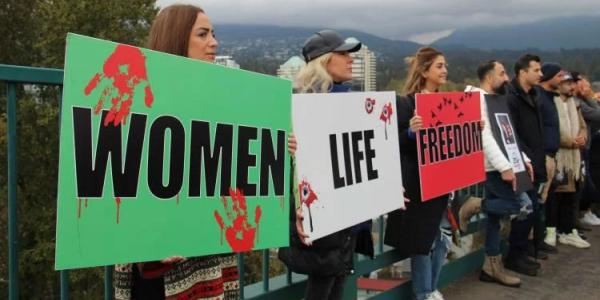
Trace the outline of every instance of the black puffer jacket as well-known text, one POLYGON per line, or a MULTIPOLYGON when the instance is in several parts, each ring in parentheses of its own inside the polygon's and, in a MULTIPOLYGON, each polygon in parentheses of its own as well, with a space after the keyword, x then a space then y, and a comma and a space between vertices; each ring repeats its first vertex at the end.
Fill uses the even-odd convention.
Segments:
POLYGON ((560 128, 558 112, 554 101, 554 97, 559 95, 551 91, 546 90, 540 86, 536 86, 539 102, 539 106, 542 118, 544 137, 544 147, 546 155, 554 156, 558 151, 560 144, 560 128))
POLYGON ((533 88, 526 94, 515 77, 508 88, 507 98, 507 102, 515 130, 519 139, 519 145, 531 161, 534 169, 534 177, 536 183, 545 182, 547 178, 545 160, 543 122, 542 115, 539 107, 537 90, 533 88))

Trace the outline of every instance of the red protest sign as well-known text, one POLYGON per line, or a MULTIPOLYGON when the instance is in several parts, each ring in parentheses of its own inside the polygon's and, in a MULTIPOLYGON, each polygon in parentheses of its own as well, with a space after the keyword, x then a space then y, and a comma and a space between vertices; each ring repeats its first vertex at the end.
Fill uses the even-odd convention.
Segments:
POLYGON ((484 159, 480 126, 481 117, 480 102, 480 97, 478 93, 453 92, 449 93, 416 94, 416 114, 422 117, 423 127, 417 134, 418 151, 422 201, 426 201, 450 192, 485 180, 484 159))

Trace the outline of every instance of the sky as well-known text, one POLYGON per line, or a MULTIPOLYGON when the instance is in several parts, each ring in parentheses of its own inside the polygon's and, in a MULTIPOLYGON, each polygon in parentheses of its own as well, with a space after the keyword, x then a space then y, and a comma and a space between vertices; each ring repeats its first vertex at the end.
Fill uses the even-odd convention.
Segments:
POLYGON ((235 0, 157 0, 157 4, 160 8, 173 3, 189 3, 201 5, 214 24, 263 24, 283 26, 317 27, 339 29, 351 29, 358 30, 386 38, 427 43, 448 35, 457 29, 482 26, 498 26, 532 22, 543 19, 581 15, 600 14, 600 1, 596 0, 523 0, 519 1, 515 0, 235 0))

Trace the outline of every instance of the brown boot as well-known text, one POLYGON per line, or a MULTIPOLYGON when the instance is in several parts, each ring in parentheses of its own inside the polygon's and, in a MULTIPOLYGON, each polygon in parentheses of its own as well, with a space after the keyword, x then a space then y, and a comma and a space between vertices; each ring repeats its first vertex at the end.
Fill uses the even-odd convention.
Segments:
POLYGON ((481 212, 481 205, 482 199, 477 197, 469 197, 465 202, 460 208, 458 213, 459 217, 460 230, 463 232, 467 231, 469 221, 471 217, 481 212))
POLYGON ((500 255, 496 256, 486 256, 482 270, 480 274, 480 280, 486 282, 494 282, 510 287, 520 287, 521 283, 520 278, 510 275, 504 268, 502 263, 502 259, 500 255))

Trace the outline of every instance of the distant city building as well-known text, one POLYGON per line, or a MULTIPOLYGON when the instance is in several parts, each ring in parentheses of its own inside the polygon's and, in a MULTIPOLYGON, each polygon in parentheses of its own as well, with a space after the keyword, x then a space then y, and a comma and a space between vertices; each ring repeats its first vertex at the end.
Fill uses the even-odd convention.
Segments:
POLYGON ((238 63, 234 60, 232 56, 216 56, 215 59, 215 63, 221 65, 232 68, 239 69, 240 67, 238 63))
POLYGON ((287 60, 284 64, 280 65, 277 71, 277 75, 278 77, 294 81, 301 68, 306 64, 303 59, 298 56, 293 56, 287 60))
MULTIPOLYGON (((353 59, 352 70, 352 89, 359 91, 376 91, 376 58, 373 52, 369 50, 367 46, 363 44, 360 50, 350 54, 353 59)), ((354 38, 348 38, 348 42, 358 42, 358 40, 354 38)))

